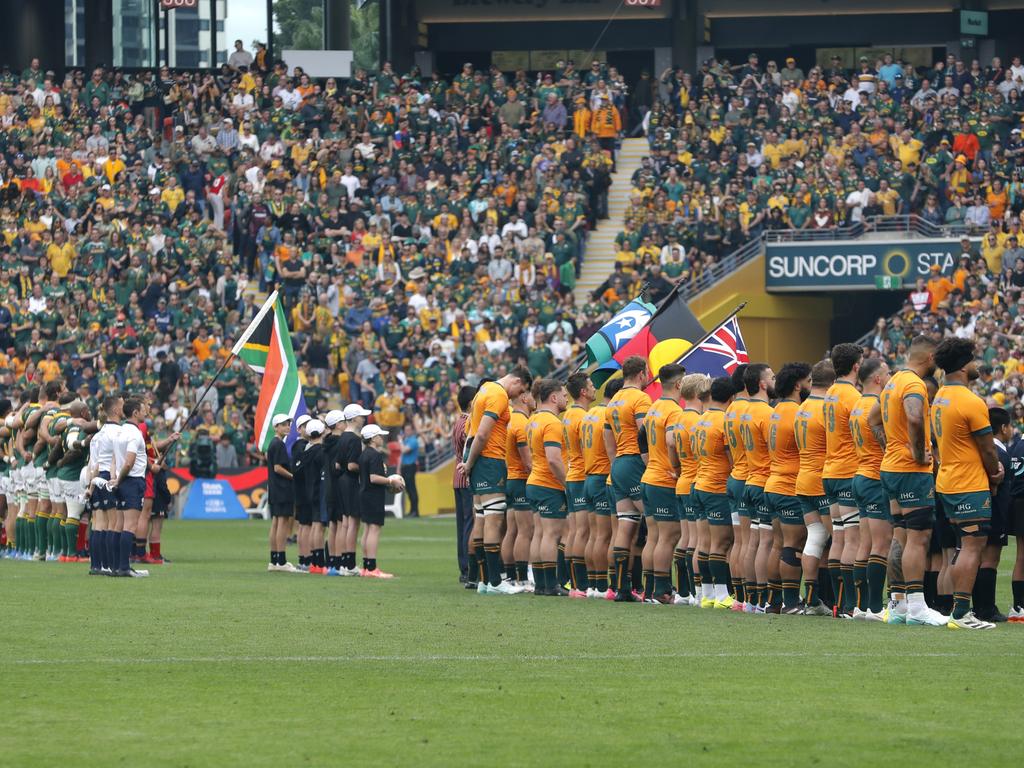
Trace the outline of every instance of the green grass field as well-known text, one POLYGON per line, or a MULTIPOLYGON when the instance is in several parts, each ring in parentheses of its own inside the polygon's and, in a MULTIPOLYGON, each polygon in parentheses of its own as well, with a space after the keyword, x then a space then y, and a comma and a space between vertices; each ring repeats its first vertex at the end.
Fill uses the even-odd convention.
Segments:
POLYGON ((456 579, 453 520, 389 521, 382 540, 381 565, 400 576, 391 582, 265 573, 267 523, 169 523, 163 548, 175 564, 152 568, 149 580, 88 578, 86 566, 0 561, 3 613, 0 629, 0 766, 140 766, 573 765, 916 765, 963 758, 973 765, 1015 765, 1024 683, 1024 626, 1003 625, 992 632, 969 633, 780 616, 760 617, 695 609, 531 597, 482 597, 461 588, 456 579))

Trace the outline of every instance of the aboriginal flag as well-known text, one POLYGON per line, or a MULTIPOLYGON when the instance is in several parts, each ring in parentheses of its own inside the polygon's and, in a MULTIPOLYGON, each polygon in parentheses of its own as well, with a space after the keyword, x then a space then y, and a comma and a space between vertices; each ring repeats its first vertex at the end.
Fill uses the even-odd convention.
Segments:
POLYGON ((704 329, 676 287, 661 303, 649 321, 613 354, 613 358, 595 373, 605 372, 604 377, 594 381, 598 387, 630 356, 642 356, 647 360, 650 373, 655 377, 661 366, 676 361, 699 340, 705 335, 704 329))
MULTIPOLYGON (((710 333, 671 362, 683 365, 688 373, 703 373, 713 377, 730 376, 740 364, 749 363, 749 357, 741 333, 737 314, 733 313, 710 333)), ((661 385, 656 379, 644 390, 654 400, 661 396, 661 385)))

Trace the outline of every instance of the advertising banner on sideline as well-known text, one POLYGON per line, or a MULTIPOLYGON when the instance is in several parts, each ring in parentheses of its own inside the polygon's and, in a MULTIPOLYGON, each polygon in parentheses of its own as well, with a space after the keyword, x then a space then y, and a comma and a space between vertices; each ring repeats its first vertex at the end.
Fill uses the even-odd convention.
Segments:
POLYGON ((247 519, 247 515, 230 483, 226 480, 197 478, 190 485, 186 502, 181 515, 182 519, 201 520, 218 520, 247 519))
POLYGON ((801 242, 769 242, 765 244, 766 288, 768 292, 909 289, 919 277, 929 277, 932 265, 938 264, 943 274, 952 275, 962 248, 957 238, 941 239, 876 240, 866 239, 801 242))

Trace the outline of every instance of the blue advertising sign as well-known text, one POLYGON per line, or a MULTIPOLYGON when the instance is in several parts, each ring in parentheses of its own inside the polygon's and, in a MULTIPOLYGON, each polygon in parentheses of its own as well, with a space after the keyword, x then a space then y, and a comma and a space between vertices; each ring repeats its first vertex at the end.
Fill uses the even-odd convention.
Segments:
POLYGON ((877 240, 863 239, 803 242, 768 242, 765 246, 766 289, 770 292, 861 290, 893 289, 912 286, 918 277, 929 277, 932 266, 937 264, 943 274, 952 275, 961 251, 960 241, 956 239, 877 240), (877 278, 898 278, 891 280, 881 280, 877 278))
POLYGON ((190 485, 186 502, 181 517, 182 519, 203 520, 224 520, 247 519, 247 514, 243 508, 236 493, 227 480, 197 478, 190 485))

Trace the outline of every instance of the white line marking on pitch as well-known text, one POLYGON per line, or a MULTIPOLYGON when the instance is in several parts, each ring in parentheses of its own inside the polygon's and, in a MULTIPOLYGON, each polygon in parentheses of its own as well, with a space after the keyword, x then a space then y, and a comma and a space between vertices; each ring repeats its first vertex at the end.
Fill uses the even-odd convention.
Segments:
MULTIPOLYGON (((209 663, 333 663, 390 662, 395 663, 509 661, 549 661, 553 662, 574 661, 641 660, 634 654, 551 654, 529 655, 342 655, 320 656, 214 656, 134 658, 97 658, 83 659, 47 658, 8 659, 1 663, 14 665, 135 664, 139 665, 209 663)), ((722 658, 781 658, 875 658, 878 654, 855 652, 725 652, 711 653, 687 652, 644 654, 643 659, 722 658)), ((900 657, 919 658, 959 658, 967 652, 925 652, 921 653, 901 653, 900 657)), ((1016 653, 988 654, 993 657, 1011 657, 1016 653)))

